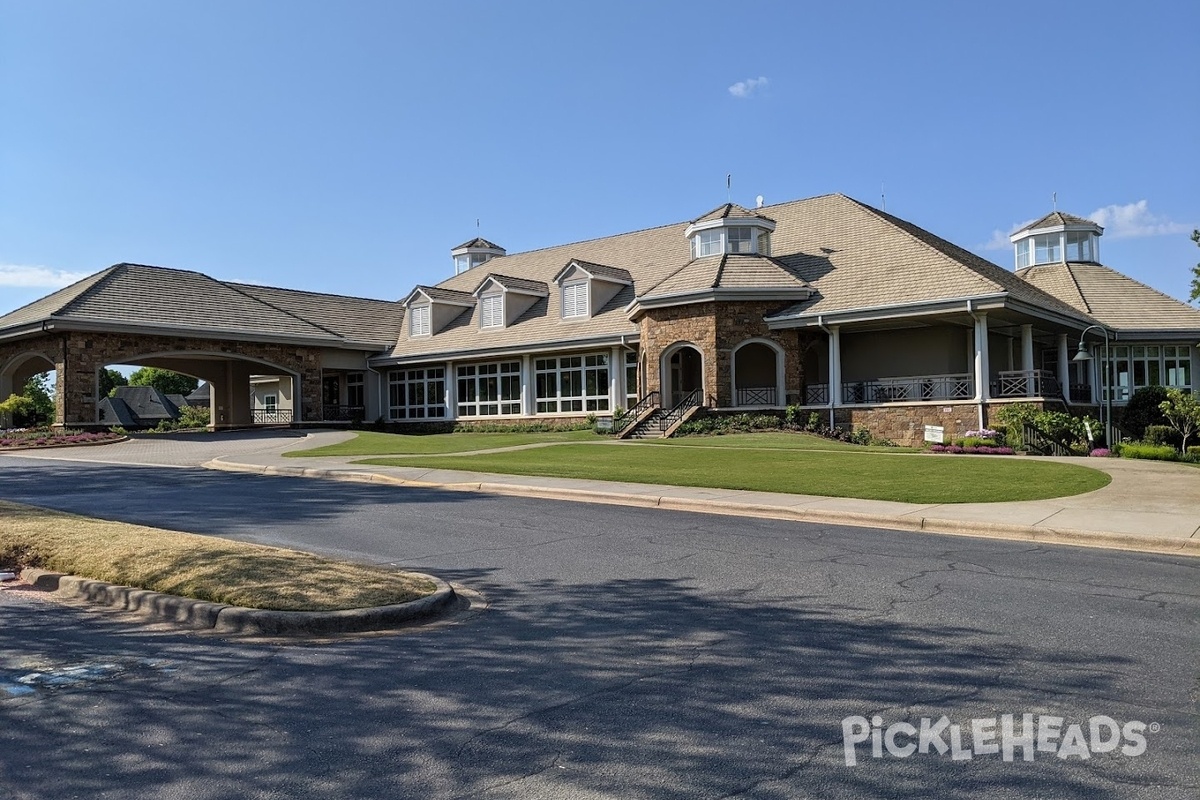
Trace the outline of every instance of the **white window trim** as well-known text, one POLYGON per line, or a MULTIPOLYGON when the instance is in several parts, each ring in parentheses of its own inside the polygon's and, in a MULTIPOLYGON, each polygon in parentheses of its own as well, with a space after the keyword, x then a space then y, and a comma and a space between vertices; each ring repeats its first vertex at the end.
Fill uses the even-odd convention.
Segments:
POLYGON ((505 302, 503 293, 484 294, 480 299, 480 328, 485 329, 505 328, 505 302))
POLYGON ((590 280, 572 280, 563 284, 561 289, 562 309, 562 319, 585 319, 590 317, 590 280), (568 295, 573 295, 572 301, 568 302, 568 295))
POLYGON ((446 371, 444 367, 428 367, 412 369, 408 368, 388 371, 388 419, 401 421, 431 419, 444 419, 448 417, 445 400, 446 371), (409 403, 409 386, 421 385, 424 402, 415 404, 409 403), (400 403, 394 403, 393 399, 398 391, 400 403), (437 391, 437 384, 441 384, 441 392, 437 391), (403 415, 397 414, 400 409, 404 411, 403 415), (440 375, 432 374, 439 371, 440 375))
POLYGON ((424 304, 410 307, 409 320, 409 335, 413 337, 422 337, 431 335, 431 304, 424 304))
POLYGON ((542 415, 556 414, 565 415, 577 415, 593 413, 607 413, 611 411, 610 382, 613 374, 610 353, 588 353, 586 354, 559 356, 535 359, 534 375, 534 407, 537 414, 542 415), (578 372, 580 395, 562 395, 562 377, 565 372, 578 372), (553 375, 554 394, 543 396, 537 394, 538 377, 553 375), (587 394, 588 372, 598 373, 595 381, 596 394, 587 394), (563 359, 580 358, 579 366, 563 366, 563 359), (579 403, 580 409, 563 409, 563 403, 579 403), (587 364, 589 358, 603 359, 605 363, 587 364), (551 362, 554 366, 537 368, 538 362, 551 362), (598 375, 603 370, 606 378, 601 382, 598 375), (553 405, 553 408, 539 409, 542 404, 553 405))
POLYGON ((523 381, 520 361, 466 363, 457 365, 455 370, 456 392, 456 414, 458 418, 473 418, 520 417, 523 404, 522 397, 523 381), (495 377, 497 384, 497 400, 481 400, 480 385, 495 377), (503 395, 504 379, 516 377, 517 393, 515 397, 503 395), (462 391, 463 382, 474 383, 474 399, 468 399, 468 393, 462 391), (480 406, 492 406, 496 406, 496 414, 479 413, 480 406), (493 366, 497 367, 495 372, 480 373, 480 369, 485 369, 493 366))

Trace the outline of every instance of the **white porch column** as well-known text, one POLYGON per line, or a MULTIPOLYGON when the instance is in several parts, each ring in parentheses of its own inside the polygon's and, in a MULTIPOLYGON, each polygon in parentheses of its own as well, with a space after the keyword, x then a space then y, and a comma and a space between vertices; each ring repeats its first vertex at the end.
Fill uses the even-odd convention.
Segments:
POLYGON ((1036 369, 1034 361, 1033 338, 1033 328, 1032 324, 1022 324, 1021 329, 1022 355, 1022 370, 1029 371, 1036 369))
POLYGON ((446 415, 446 420, 455 420, 457 417, 457 381, 455 371, 455 366, 453 362, 446 362, 444 368, 446 415))
POLYGON ((1058 335, 1058 375, 1062 390, 1063 397, 1069 405, 1072 400, 1070 392, 1070 364, 1068 336, 1065 332, 1058 335))
POLYGON ((974 341, 975 345, 974 360, 975 384, 975 399, 978 404, 978 424, 981 429, 985 427, 985 405, 990 395, 990 375, 988 329, 986 313, 977 313, 975 317, 975 332, 974 341))
POLYGON ((617 408, 625 405, 624 397, 625 393, 624 385, 625 381, 624 372, 624 354, 620 346, 611 348, 609 360, 609 414, 614 413, 617 408))
POLYGON ((840 329, 837 325, 829 327, 829 379, 828 384, 830 415, 830 428, 834 428, 835 418, 834 407, 841 405, 842 393, 842 382, 840 358, 840 329))
POLYGON ((990 369, 988 347, 988 327, 986 313, 978 313, 975 318, 974 335, 974 362, 973 366, 975 375, 975 400, 982 403, 990 398, 990 369))
POLYGON ((534 416, 536 407, 535 390, 535 377, 533 371, 533 365, 531 356, 527 354, 522 356, 521 376, 522 380, 522 398, 521 407, 523 416, 534 416))

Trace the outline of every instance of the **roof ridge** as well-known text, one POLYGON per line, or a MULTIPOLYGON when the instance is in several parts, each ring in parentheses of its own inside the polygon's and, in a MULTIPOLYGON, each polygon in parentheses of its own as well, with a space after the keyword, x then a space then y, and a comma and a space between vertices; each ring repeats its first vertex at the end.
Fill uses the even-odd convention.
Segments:
POLYGON ((723 253, 717 267, 714 278, 711 284, 710 288, 716 288, 720 285, 729 257, 730 253, 723 253))
POLYGON ((1068 262, 1065 263, 1066 270, 1085 309, 1088 314, 1094 313, 1091 305, 1082 290, 1072 268, 1072 264, 1068 262))
POLYGON ((399 301, 326 292, 322 292, 305 289, 297 289, 264 284, 249 283, 244 281, 230 281, 213 278, 226 285, 239 288, 243 287, 267 289, 296 294, 305 294, 382 303, 398 303, 399 301))
POLYGON ((676 269, 672 271, 644 292, 640 294, 635 293, 635 297, 645 297, 650 295, 657 287, 666 283, 673 278, 698 261, 700 258, 692 258, 676 269))
POLYGON ((123 262, 111 266, 102 272, 107 272, 86 289, 78 294, 62 306, 50 313, 51 317, 65 313, 73 306, 77 305, 84 298, 92 295, 100 288, 111 281, 119 272, 123 272, 129 267, 133 265, 123 262))
POLYGON ((345 341, 345 337, 338 333, 315 322, 288 311, 260 298, 255 297, 235 286, 205 275, 209 279, 255 302, 266 306, 285 315, 329 334, 340 341, 345 341))
MULTIPOLYGON (((92 285, 83 290, 80 294, 86 293, 105 278, 99 276, 108 271, 115 269, 118 265, 112 265, 103 269, 85 276, 45 296, 30 301, 0 315, 0 319, 6 318, 52 297, 57 293, 64 293, 76 286, 89 280, 94 281, 92 285)), ((76 295, 56 311, 51 311, 49 315, 52 316, 60 311, 80 296, 76 295)))

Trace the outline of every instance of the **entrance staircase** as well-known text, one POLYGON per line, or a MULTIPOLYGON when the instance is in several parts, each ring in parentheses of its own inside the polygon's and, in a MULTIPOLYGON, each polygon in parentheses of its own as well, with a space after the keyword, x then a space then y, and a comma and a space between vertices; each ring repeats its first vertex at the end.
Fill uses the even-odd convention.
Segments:
POLYGON ((652 392, 642 399, 625 417, 626 424, 617 433, 619 439, 669 438, 678 426, 698 413, 702 405, 702 395, 700 390, 693 390, 671 409, 665 409, 658 405, 659 392, 652 392))

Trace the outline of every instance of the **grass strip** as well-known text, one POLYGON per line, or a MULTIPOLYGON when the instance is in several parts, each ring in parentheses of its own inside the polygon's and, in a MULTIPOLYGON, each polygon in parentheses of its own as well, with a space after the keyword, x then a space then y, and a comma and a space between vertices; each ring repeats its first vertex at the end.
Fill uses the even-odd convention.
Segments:
POLYGON ((290 457, 357 456, 444 454, 544 443, 594 441, 600 438, 590 430, 577 431, 526 432, 506 433, 472 433, 468 432, 433 434, 401 434, 366 431, 357 432, 354 439, 339 443, 306 450, 289 451, 283 455, 290 457))
POLYGON ((168 594, 251 608, 293 611, 328 611, 402 603, 431 594, 436 588, 431 581, 410 574, 329 559, 307 553, 193 534, 96 519, 13 503, 0 501, 0 566, 7 568, 35 567, 168 594))
POLYGON ((1082 466, 1009 457, 880 454, 724 448, 621 446, 600 446, 568 444, 550 448, 441 458, 369 459, 355 463, 475 471, 479 472, 747 490, 931 504, 1038 500, 1080 494, 1107 486, 1112 478, 1100 471, 1082 466))

